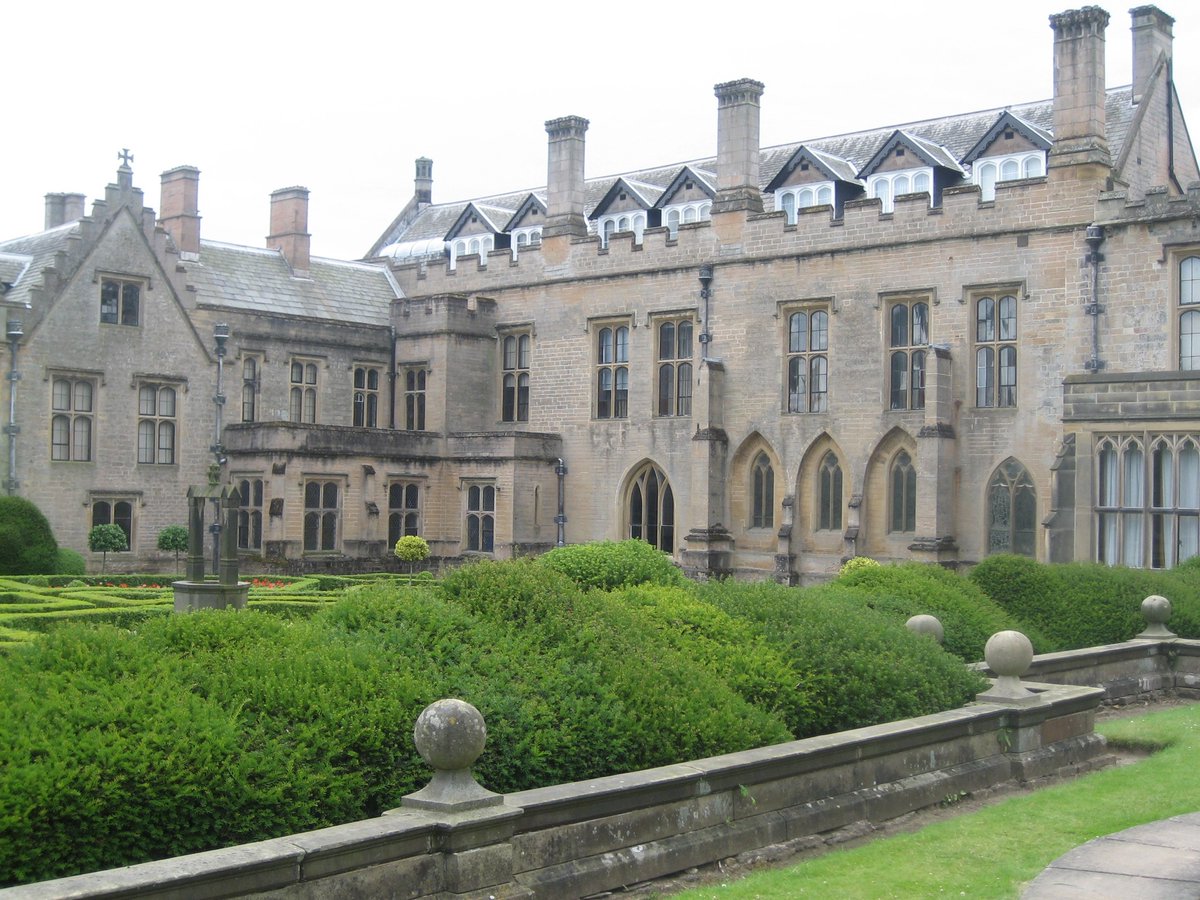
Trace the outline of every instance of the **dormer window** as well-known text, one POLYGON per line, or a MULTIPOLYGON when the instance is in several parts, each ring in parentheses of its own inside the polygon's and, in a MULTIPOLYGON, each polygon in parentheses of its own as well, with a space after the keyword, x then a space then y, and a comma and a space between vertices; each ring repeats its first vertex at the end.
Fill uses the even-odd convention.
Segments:
POLYGON ((906 194, 926 192, 930 194, 930 204, 932 207, 932 170, 929 166, 922 168, 880 173, 868 177, 868 196, 880 199, 882 203, 882 212, 889 213, 893 211, 895 197, 906 194))
POLYGON ((488 252, 494 249, 494 236, 490 234, 458 238, 450 242, 450 268, 455 269, 458 258, 469 255, 478 255, 480 259, 480 265, 486 266, 488 252))
POLYGON ((980 159, 975 162, 972 173, 972 182, 981 187, 981 200, 990 201, 995 199, 995 185, 999 182, 1028 178, 1041 177, 1045 172, 1045 154, 1041 150, 980 159))
POLYGON ((646 212, 635 212, 633 213, 623 213, 603 216, 597 220, 597 232, 600 236, 602 247, 607 248, 612 235, 619 232, 633 232, 635 244, 641 244, 647 221, 646 212))
POLYGON ((792 225, 797 223, 798 210, 817 206, 834 205, 834 186, 832 180, 779 190, 775 194, 775 209, 785 213, 787 224, 792 225))
POLYGON ((663 222, 668 228, 671 239, 677 236, 680 224, 687 224, 704 221, 709 221, 711 217, 711 201, 705 200, 698 202, 671 205, 664 208, 663 213, 663 222))
POLYGON ((514 229, 511 233, 511 241, 512 257, 516 259, 521 248, 539 245, 541 242, 542 226, 530 226, 514 229))

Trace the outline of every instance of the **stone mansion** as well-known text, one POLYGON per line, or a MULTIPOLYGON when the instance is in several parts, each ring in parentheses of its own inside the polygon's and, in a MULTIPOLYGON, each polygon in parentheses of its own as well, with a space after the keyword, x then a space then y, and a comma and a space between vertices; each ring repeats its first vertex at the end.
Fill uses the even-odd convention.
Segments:
POLYGON ((1151 5, 1132 10, 1133 83, 1106 90, 1104 52, 1108 13, 1092 6, 1051 17, 1054 75, 1052 99, 766 148, 758 140, 763 84, 747 79, 717 85, 716 156, 597 180, 585 175, 586 119, 550 120, 546 188, 435 204, 431 160, 417 159, 414 196, 359 262, 312 257, 304 187, 272 193, 266 247, 235 246, 200 236, 199 171, 186 165, 163 173, 158 212, 145 205, 127 158, 88 213, 83 194, 47 194, 44 232, 0 242, 0 300, 8 325, 9 414, 4 433, 5 488, 40 505, 62 545, 84 552, 91 525, 116 522, 130 538, 125 570, 166 563, 155 541, 163 526, 185 522, 188 486, 205 483, 215 453, 242 499, 235 526, 247 566, 343 571, 381 568, 399 535, 421 534, 439 559, 535 553, 562 542, 639 537, 674 555, 687 571, 802 582, 827 576, 849 555, 967 565, 993 552, 1164 568, 1200 552, 1200 171, 1172 80, 1172 18, 1151 5))

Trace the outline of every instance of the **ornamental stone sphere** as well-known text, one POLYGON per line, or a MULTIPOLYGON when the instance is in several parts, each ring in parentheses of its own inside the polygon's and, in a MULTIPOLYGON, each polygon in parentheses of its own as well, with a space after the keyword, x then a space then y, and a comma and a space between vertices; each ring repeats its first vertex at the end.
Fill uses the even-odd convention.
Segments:
POLYGON ((989 667, 1000 677, 1018 678, 1029 670, 1033 657, 1033 648, 1029 639, 1021 632, 1009 630, 996 633, 985 644, 985 659, 989 667))
POLYGON ((1141 606, 1141 612, 1146 622, 1152 625, 1164 625, 1169 620, 1172 610, 1170 601, 1165 597, 1158 595, 1150 595, 1143 600, 1141 606))
POLYGON ((927 634, 940 644, 944 638, 944 628, 938 619, 931 615, 921 614, 910 617, 906 623, 906 627, 911 631, 918 634, 927 634))
POLYGON ((414 730, 414 743, 422 759, 435 770, 451 771, 470 768, 482 753, 486 742, 486 728, 483 716, 473 705, 459 699, 442 699, 426 707, 417 719, 414 730))

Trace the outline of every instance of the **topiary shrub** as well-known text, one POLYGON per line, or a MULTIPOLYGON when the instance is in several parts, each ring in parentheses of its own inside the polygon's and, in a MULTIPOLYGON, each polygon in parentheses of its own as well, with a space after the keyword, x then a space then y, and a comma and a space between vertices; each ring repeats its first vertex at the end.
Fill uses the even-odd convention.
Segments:
POLYGON ((723 580, 697 586, 698 595, 733 616, 754 623, 757 629, 797 673, 796 691, 805 696, 806 718, 793 732, 799 738, 953 709, 970 701, 986 686, 982 677, 963 666, 962 661, 923 636, 912 633, 893 618, 865 606, 857 592, 835 583, 802 590, 766 583, 748 585, 723 580))
POLYGON ((124 531, 121 527, 115 524, 101 524, 92 527, 88 533, 88 544, 91 552, 102 552, 102 573, 106 572, 106 560, 108 552, 118 552, 128 549, 128 540, 124 531))
POLYGON ((56 555, 55 574, 65 576, 86 575, 86 562, 83 556, 76 551, 65 547, 59 547, 56 555))
POLYGON ((189 546, 189 536, 188 529, 181 525, 171 525, 165 527, 158 533, 156 541, 157 549, 174 553, 176 575, 179 570, 179 554, 188 550, 189 546))
POLYGON ((58 547, 49 523, 38 507, 25 498, 13 496, 0 496, 0 575, 55 574, 58 547))
POLYGON ((866 568, 879 567, 881 563, 869 557, 855 556, 846 561, 841 567, 839 571, 839 575, 846 575, 854 572, 860 569, 866 568))
POLYGON ((619 542, 600 541, 555 548, 538 557, 539 564, 565 575, 581 587, 606 590, 645 583, 672 585, 683 585, 686 579, 670 557, 644 541, 631 539, 619 542))
POLYGON ((851 590, 859 602, 888 615, 900 625, 913 615, 924 614, 936 616, 945 628, 944 648, 967 662, 981 661, 986 640, 999 631, 1014 629, 1026 632, 1040 653, 1050 649, 1042 633, 1007 612, 974 583, 940 566, 920 563, 908 563, 896 566, 871 566, 859 567, 839 576, 833 583, 851 590))
POLYGON ((430 549, 426 540, 420 536, 412 535, 406 535, 398 539, 393 549, 394 555, 401 560, 408 563, 409 573, 413 572, 415 564, 429 557, 430 549))

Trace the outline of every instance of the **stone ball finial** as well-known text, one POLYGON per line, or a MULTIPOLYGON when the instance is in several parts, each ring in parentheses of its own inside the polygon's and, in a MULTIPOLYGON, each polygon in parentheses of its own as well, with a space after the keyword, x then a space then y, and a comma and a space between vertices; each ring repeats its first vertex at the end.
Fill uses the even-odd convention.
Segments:
POLYGON ((424 761, 436 770, 450 771, 470 768, 482 753, 486 742, 486 727, 483 717, 473 705, 458 699, 442 699, 426 707, 417 719, 414 729, 414 741, 417 750, 424 761))
POLYGON ((1143 600, 1141 606, 1141 613, 1148 626, 1136 637, 1140 639, 1168 639, 1178 637, 1166 628, 1166 624, 1172 613, 1172 606, 1168 598, 1158 595, 1150 595, 1143 600))
POLYGON ((435 770, 433 778, 425 788, 402 798, 400 808, 413 808, 455 813, 501 805, 503 797, 484 788, 475 781, 471 768, 482 753, 486 742, 486 728, 483 716, 473 705, 458 699, 442 699, 426 707, 419 716, 414 727, 414 743, 422 759, 435 770))
POLYGON ((985 659, 989 667, 1001 678, 1019 678, 1027 672, 1033 660, 1033 647, 1027 636, 1020 632, 1011 630, 995 633, 985 644, 985 659))
POLYGON ((1038 695, 1022 684, 1020 677, 1029 670, 1033 659, 1033 647, 1028 637, 1017 631, 1008 630, 996 633, 987 641, 984 652, 986 663, 997 676, 991 688, 976 696, 979 701, 1021 704, 1035 702, 1038 695))
POLYGON ((944 628, 938 619, 932 615, 920 614, 909 618, 906 623, 906 628, 915 633, 928 635, 940 644, 944 641, 944 628))

